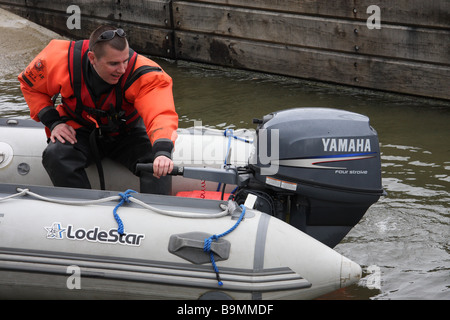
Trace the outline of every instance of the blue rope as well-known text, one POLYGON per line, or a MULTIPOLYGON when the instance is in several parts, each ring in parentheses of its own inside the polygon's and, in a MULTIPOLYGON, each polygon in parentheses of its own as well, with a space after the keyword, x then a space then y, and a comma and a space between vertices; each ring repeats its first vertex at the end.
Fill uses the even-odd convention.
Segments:
POLYGON ((233 136, 233 130, 231 129, 225 129, 224 135, 226 136, 224 137, 228 137, 228 143, 226 155, 224 161, 225 166, 227 164, 227 160, 231 147, 231 139, 233 136))
POLYGON ((121 199, 119 203, 113 210, 114 217, 116 221, 118 224, 118 230, 117 230, 120 235, 123 235, 124 233, 124 228, 123 223, 121 219, 117 213, 118 208, 124 204, 125 202, 129 203, 130 202, 129 197, 133 196, 129 193, 136 193, 136 191, 129 189, 123 193, 119 193, 119 196, 121 196, 121 199))
POLYGON ((217 241, 218 239, 227 235, 233 231, 235 230, 242 220, 245 215, 245 213, 246 209, 244 205, 240 205, 241 209, 242 207, 242 212, 238 220, 235 224, 235 225, 225 232, 221 234, 217 235, 213 235, 210 237, 205 239, 204 242, 204 251, 210 255, 210 259, 214 270, 216 274, 216 278, 219 286, 220 286, 224 285, 220 278, 219 271, 215 261, 213 252, 211 250, 211 246, 213 241, 217 241))
MULTIPOLYGON (((231 129, 225 129, 224 134, 225 137, 228 137, 228 143, 227 150, 224 161, 224 165, 227 165, 228 154, 229 154, 231 147, 231 139, 233 135, 233 130, 231 129)), ((220 191, 221 185, 221 184, 219 181, 216 192, 220 191)))
POLYGON ((234 138, 234 139, 242 141, 248 143, 254 143, 252 142, 254 141, 243 138, 237 136, 233 134, 233 130, 231 129, 225 129, 224 134, 227 137, 234 138))

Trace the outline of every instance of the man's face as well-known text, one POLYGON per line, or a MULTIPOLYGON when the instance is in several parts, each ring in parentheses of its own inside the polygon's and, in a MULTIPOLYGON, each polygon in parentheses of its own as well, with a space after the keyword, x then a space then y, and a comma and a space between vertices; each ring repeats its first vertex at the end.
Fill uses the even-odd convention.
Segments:
POLYGON ((104 81, 110 84, 117 84, 120 78, 125 72, 127 68, 128 64, 129 56, 129 48, 127 44, 126 48, 122 51, 117 50, 108 45, 104 46, 104 54, 99 59, 91 50, 88 54, 88 57, 91 63, 98 74, 104 81))

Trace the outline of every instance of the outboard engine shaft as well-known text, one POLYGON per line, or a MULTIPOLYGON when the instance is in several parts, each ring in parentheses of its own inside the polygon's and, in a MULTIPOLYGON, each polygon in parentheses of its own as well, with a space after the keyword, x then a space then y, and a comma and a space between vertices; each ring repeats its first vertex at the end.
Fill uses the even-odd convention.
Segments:
POLYGON ((381 166, 379 145, 377 133, 370 125, 368 117, 347 111, 324 108, 298 108, 272 113, 257 121, 257 145, 249 160, 249 166, 254 172, 254 177, 244 192, 257 193, 261 195, 258 209, 276 215, 287 211, 288 215, 284 219, 292 225, 331 247, 339 243, 345 236, 359 221, 371 205, 376 202, 383 193, 381 181, 381 166))

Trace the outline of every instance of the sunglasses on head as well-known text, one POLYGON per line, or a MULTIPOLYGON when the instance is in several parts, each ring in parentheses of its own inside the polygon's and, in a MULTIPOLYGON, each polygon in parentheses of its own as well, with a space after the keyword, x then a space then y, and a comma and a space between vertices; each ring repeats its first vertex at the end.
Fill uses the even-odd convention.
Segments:
POLYGON ((118 36, 123 38, 126 37, 126 34, 124 30, 119 28, 120 29, 112 30, 108 30, 102 33, 93 44, 92 47, 93 48, 97 43, 105 41, 109 41, 113 39, 117 33, 118 36))

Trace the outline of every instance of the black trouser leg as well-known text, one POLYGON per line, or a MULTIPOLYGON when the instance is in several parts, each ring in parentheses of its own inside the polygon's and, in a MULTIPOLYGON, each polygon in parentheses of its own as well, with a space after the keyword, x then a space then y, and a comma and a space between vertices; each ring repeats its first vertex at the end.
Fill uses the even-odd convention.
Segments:
MULTIPOLYGON (((50 142, 44 151, 42 162, 54 186, 61 187, 83 188, 90 189, 91 186, 85 170, 89 162, 89 155, 82 151, 75 145, 68 143, 64 144, 58 141, 54 143, 50 142)), ((79 137, 77 134, 77 138, 79 141, 79 137)))
MULTIPOLYGON (((125 165, 131 172, 135 173, 136 163, 149 163, 153 161, 152 147, 146 131, 144 127, 137 127, 120 137, 115 139, 113 143, 109 143, 107 147, 108 151, 106 153, 111 158, 125 165)), ((166 176, 159 179, 154 177, 152 173, 141 172, 140 176, 140 192, 143 193, 170 195, 172 188, 172 176, 166 176)))
POLYGON ((140 193, 146 193, 166 195, 170 195, 172 190, 172 176, 165 176, 158 178, 154 177, 152 173, 142 172, 140 175, 140 193))

